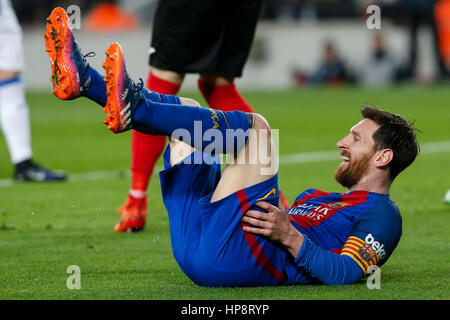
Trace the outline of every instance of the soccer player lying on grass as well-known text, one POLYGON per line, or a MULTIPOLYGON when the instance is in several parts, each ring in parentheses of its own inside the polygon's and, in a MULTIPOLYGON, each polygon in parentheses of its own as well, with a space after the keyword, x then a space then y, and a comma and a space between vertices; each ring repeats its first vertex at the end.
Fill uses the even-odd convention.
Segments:
POLYGON ((348 189, 346 193, 332 193, 310 188, 300 194, 287 213, 277 207, 279 196, 277 162, 270 126, 261 115, 237 111, 225 112, 200 107, 194 100, 151 92, 134 83, 127 75, 122 49, 117 43, 112 43, 106 52, 107 57, 103 65, 106 73, 104 78, 85 61, 69 28, 65 12, 59 8, 54 10, 48 19, 45 35, 46 46, 52 65, 52 80, 55 95, 63 99, 72 99, 84 96, 100 104, 108 115, 104 122, 115 133, 133 129, 149 134, 167 135, 172 139, 164 154, 165 168, 160 174, 162 194, 169 217, 173 254, 184 273, 199 286, 255 286, 301 284, 319 282, 330 285, 355 283, 369 272, 371 266, 384 264, 398 244, 401 234, 401 218, 399 210, 389 196, 390 187, 395 177, 413 162, 419 151, 414 128, 400 116, 365 105, 361 110, 364 119, 351 128, 349 134, 337 143, 344 160, 335 172, 335 179, 348 189), (212 153, 225 153, 234 160, 226 166, 222 174, 217 156, 212 153), (243 134, 226 135, 232 130, 243 134), (215 138, 212 149, 211 137, 215 138))

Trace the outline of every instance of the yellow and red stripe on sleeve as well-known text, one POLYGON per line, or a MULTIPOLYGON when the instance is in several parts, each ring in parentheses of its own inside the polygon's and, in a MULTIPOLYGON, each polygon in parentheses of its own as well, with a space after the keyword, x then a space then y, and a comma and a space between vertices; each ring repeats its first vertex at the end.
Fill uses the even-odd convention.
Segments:
POLYGON ((373 265, 377 265, 379 261, 379 257, 377 253, 372 249, 372 247, 363 240, 359 238, 354 236, 350 236, 347 240, 342 249, 341 255, 346 255, 350 257, 356 261, 358 265, 362 268, 365 275, 369 267, 373 265))

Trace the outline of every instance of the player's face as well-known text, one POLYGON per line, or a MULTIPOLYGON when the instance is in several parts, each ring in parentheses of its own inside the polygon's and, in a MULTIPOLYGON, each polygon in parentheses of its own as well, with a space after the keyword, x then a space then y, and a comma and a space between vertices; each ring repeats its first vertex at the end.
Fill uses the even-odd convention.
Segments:
POLYGON ((337 146, 341 151, 341 156, 343 157, 343 161, 339 166, 335 172, 335 180, 345 187, 348 188, 355 186, 368 171, 370 167, 375 154, 374 147, 374 142, 372 136, 379 127, 379 125, 369 119, 364 119, 350 129, 350 133, 338 142, 337 146))

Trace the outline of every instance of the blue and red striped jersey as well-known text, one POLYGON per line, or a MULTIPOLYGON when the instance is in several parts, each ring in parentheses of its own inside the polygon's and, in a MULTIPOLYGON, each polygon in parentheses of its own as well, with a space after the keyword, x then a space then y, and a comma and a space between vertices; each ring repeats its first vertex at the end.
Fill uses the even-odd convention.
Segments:
POLYGON ((381 194, 364 191, 355 191, 348 193, 330 193, 315 189, 308 189, 299 195, 292 206, 288 211, 290 221, 300 232, 308 237, 314 244, 323 249, 339 254, 349 256, 359 264, 365 274, 370 266, 375 264, 381 266, 391 254, 399 242, 402 230, 402 222, 399 209, 387 194, 381 194))

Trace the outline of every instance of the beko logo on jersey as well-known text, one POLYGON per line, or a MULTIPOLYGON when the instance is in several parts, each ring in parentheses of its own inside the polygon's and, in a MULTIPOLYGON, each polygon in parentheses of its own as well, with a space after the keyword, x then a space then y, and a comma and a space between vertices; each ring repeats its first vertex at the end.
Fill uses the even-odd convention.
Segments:
POLYGON ((384 249, 384 244, 379 243, 381 242, 375 241, 375 240, 374 236, 370 233, 365 237, 365 241, 368 245, 372 246, 371 247, 379 257, 380 259, 380 260, 384 258, 386 254, 385 250, 384 249))

